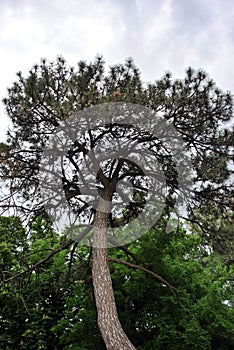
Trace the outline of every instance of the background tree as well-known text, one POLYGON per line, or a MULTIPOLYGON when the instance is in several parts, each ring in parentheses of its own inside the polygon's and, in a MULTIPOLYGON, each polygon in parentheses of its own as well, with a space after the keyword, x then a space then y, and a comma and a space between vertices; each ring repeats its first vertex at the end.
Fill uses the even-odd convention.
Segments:
MULTIPOLYGON (((184 229, 178 228, 172 236, 159 228, 152 230, 135 242, 131 243, 128 248, 133 254, 131 256, 122 250, 115 248, 110 251, 110 269, 121 323, 134 342, 137 349, 204 349, 220 350, 233 348, 234 331, 233 284, 233 267, 228 271, 216 254, 208 251, 207 243, 198 235, 187 234, 184 229), (141 270, 134 268, 136 256, 141 262, 140 267, 150 269, 154 273, 163 276, 177 288, 183 307, 179 305, 175 295, 165 284, 141 270)), ((0 223, 1 241, 0 252, 3 269, 5 282, 1 288, 1 329, 0 348, 5 349, 73 349, 77 350, 92 349, 104 349, 104 344, 95 321, 96 311, 92 283, 90 248, 78 245, 71 245, 58 253, 42 264, 30 270, 27 266, 33 266, 44 259, 61 245, 61 237, 52 230, 44 228, 45 222, 37 219, 33 222, 31 232, 33 237, 30 244, 26 247, 24 242, 25 232, 18 218, 10 217, 1 217, 0 223), (16 274, 18 278, 10 279, 16 274), (15 260, 16 250, 18 255, 15 260)))
MULTIPOLYGON (((18 80, 8 91, 8 96, 4 101, 8 113, 13 123, 13 129, 8 134, 8 145, 3 147, 2 172, 5 183, 4 191, 8 187, 9 191, 6 195, 1 206, 4 210, 10 208, 19 210, 26 216, 31 213, 38 215, 44 213, 43 206, 40 200, 38 171, 43 148, 47 139, 64 120, 75 110, 82 110, 88 107, 106 102, 130 102, 145 106, 156 112, 160 112, 164 119, 169 121, 181 136, 191 157, 193 168, 193 177, 194 187, 187 202, 187 219, 197 223, 197 214, 214 205, 220 210, 220 215, 225 216, 231 207, 232 190, 231 177, 233 157, 232 153, 233 132, 222 125, 232 118, 232 100, 230 94, 221 92, 203 71, 196 72, 189 68, 183 81, 173 80, 170 74, 166 73, 162 79, 145 87, 141 82, 139 72, 130 59, 125 64, 111 67, 108 74, 104 76, 104 62, 100 56, 92 63, 79 62, 77 71, 66 66, 65 60, 59 57, 55 63, 48 63, 43 59, 40 66, 35 65, 26 79, 18 72, 18 80)), ((109 225, 115 228, 121 221, 124 225, 136 211, 136 207, 142 208, 147 189, 142 191, 144 176, 138 166, 128 163, 122 159, 112 159, 101 166, 96 175, 98 193, 105 200, 111 202, 117 192, 116 188, 118 181, 124 177, 128 179, 136 190, 127 208, 127 213, 113 219, 112 215, 104 214, 99 206, 91 213, 91 222, 102 229, 94 231, 94 240, 102 240, 104 248, 93 248, 93 281, 98 313, 99 326, 108 349, 119 347, 130 349, 134 348, 126 336, 118 320, 107 260, 107 241, 106 230, 109 225), (135 180, 138 176, 142 176, 138 187, 135 180), (110 317, 113 322, 106 322, 110 317), (101 276, 102 284, 98 283, 101 276), (113 334, 117 335, 115 340, 113 334)), ((122 131, 129 142, 135 140, 147 149, 147 147, 154 147, 155 158, 162 166, 165 176, 169 194, 165 202, 166 206, 165 215, 169 215, 174 205, 173 195, 178 191, 178 184, 176 180, 176 166, 168 150, 164 149, 156 135, 149 133, 143 133, 127 125, 124 129, 119 125, 115 126, 110 124, 91 132, 89 141, 84 144, 77 140, 69 152, 68 159, 78 172, 75 159, 80 155, 84 157, 102 141, 105 145, 109 133, 115 140, 122 131)), ((87 203, 82 206, 78 205, 81 183, 74 178, 69 180, 64 172, 65 195, 70 204, 76 205, 78 214, 86 213, 87 203)), ((71 245, 73 241, 64 239, 61 249, 71 245)), ((154 225, 163 225, 161 220, 154 225)), ((207 226, 202 226, 204 232, 207 226)))

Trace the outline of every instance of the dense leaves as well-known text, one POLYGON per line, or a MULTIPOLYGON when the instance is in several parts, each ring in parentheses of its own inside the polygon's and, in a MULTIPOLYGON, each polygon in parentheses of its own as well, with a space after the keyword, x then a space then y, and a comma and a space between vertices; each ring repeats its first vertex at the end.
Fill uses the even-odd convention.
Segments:
MULTIPOLYGON (((182 228, 169 235, 158 228, 151 231, 140 240, 128 247, 142 263, 140 265, 164 277, 178 289, 180 304, 172 290, 152 276, 143 272, 110 260, 110 266, 119 315, 127 334, 134 338, 137 349, 141 350, 164 349, 202 349, 229 350, 233 348, 234 331, 233 286, 233 266, 228 272, 221 259, 207 247, 199 236, 188 234, 182 228)), ((1 326, 2 332, 0 347, 6 349, 103 349, 104 345, 96 325, 96 314, 92 284, 89 248, 79 247, 75 243, 69 248, 62 251, 39 267, 5 283, 1 290, 2 309, 1 326)), ((1 262, 12 274, 3 276, 5 279, 11 277, 13 273, 20 273, 48 255, 50 251, 59 246, 61 238, 49 229, 43 239, 39 236, 43 222, 35 222, 33 231, 34 237, 30 246, 22 248, 22 237, 23 229, 18 218, 2 218, 0 229, 3 236, 1 248, 1 262), (14 236, 14 244, 11 240, 10 236, 14 236), (19 258, 15 259, 16 250, 19 258)), ((117 258, 136 264, 134 257, 116 249, 110 249, 109 259, 117 258)))

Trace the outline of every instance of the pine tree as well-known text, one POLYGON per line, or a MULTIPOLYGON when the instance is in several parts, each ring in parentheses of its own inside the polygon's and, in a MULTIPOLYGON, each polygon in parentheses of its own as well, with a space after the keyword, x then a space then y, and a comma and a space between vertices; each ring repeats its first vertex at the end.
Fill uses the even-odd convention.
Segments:
MULTIPOLYGON (((191 191, 186 192, 186 208, 181 214, 185 219, 199 224, 199 214, 218 208, 221 216, 225 216, 232 206, 232 186, 231 182, 233 157, 232 153, 233 131, 223 125, 232 119, 232 101, 231 94, 220 91, 205 72, 187 69, 185 79, 173 81, 170 73, 166 73, 162 79, 146 86, 142 83, 139 72, 130 58, 124 63, 111 67, 108 73, 104 74, 104 60, 98 56, 93 63, 79 62, 78 69, 68 68, 64 59, 59 56, 56 62, 48 63, 44 58, 40 64, 33 67, 25 79, 19 71, 18 79, 8 91, 8 97, 4 99, 7 112, 13 124, 13 129, 8 132, 7 145, 2 145, 2 177, 9 191, 2 199, 1 207, 5 210, 17 210, 23 217, 46 215, 45 208, 41 200, 39 168, 48 139, 68 120, 72 113, 86 111, 95 106, 104 106, 108 104, 122 106, 134 104, 151 111, 156 118, 158 113, 163 123, 169 123, 179 136, 185 147, 186 157, 190 157, 192 168, 190 182, 193 186, 191 191)), ((67 153, 66 160, 73 172, 73 177, 66 174, 65 162, 62 167, 62 180, 65 199, 77 217, 87 217, 90 225, 95 227, 93 235, 93 283, 97 309, 99 327, 107 349, 135 349, 119 322, 108 265, 108 228, 124 227, 141 214, 145 204, 149 190, 144 172, 138 164, 120 157, 112 159, 99 159, 92 153, 92 149, 107 147, 110 139, 119 143, 127 141, 130 153, 134 144, 140 145, 146 153, 151 151, 149 158, 149 171, 154 172, 156 161, 160 166, 165 178, 164 208, 160 217, 152 224, 156 226, 163 225, 175 206, 176 196, 180 190, 176 161, 172 158, 173 150, 163 144, 159 136, 151 130, 151 118, 145 120, 147 130, 140 130, 126 119, 126 123, 119 124, 110 122, 88 131, 83 137, 74 141, 67 153), (117 193, 121 198, 122 204, 127 196, 118 189, 118 181, 127 180, 134 190, 121 212, 116 204, 117 211, 103 210, 103 206, 114 204, 117 193), (80 177, 80 156, 84 158, 88 155, 96 171, 95 178, 87 180, 80 177), (94 194, 94 199, 90 202, 81 196, 94 194)), ((213 240, 212 233, 208 222, 201 228, 213 240)), ((74 243, 72 239, 67 241, 65 236, 61 250, 74 243)), ((86 234, 88 230, 79 233, 77 241, 86 234)), ((121 242, 117 242, 112 240, 111 244, 121 246, 121 242)), ((160 172, 154 176, 160 179, 160 172)), ((157 203, 151 212, 156 211, 157 203)))

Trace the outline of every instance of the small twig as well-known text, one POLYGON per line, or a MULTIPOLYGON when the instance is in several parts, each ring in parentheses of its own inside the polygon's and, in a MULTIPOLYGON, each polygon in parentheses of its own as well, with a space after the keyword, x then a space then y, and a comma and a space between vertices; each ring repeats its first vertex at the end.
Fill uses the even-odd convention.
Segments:
POLYGON ((76 247, 77 249, 78 243, 79 242, 76 242, 73 247, 70 254, 70 259, 68 269, 68 278, 69 280, 70 276, 72 266, 73 258, 75 251, 76 247))

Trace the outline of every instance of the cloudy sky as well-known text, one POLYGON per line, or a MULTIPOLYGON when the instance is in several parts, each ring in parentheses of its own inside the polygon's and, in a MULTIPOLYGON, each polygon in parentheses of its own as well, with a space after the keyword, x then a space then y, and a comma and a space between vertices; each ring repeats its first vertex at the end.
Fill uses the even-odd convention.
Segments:
MULTIPOLYGON (((186 67, 202 68, 206 70, 220 88, 234 92, 234 0, 228 0, 59 0, 0 0, 0 50, 1 54, 0 77, 0 100, 7 95, 7 89, 15 79, 15 73, 20 70, 25 74, 36 63, 43 57, 53 60, 59 55, 63 56, 69 64, 75 66, 78 61, 83 59, 91 62, 98 53, 103 55, 107 65, 123 62, 128 57, 133 57, 136 64, 140 69, 144 82, 153 81, 161 77, 165 71, 170 70, 175 78, 182 78, 186 67)), ((0 110, 1 130, 0 128, 0 141, 3 140, 8 121, 1 103, 0 110)))

